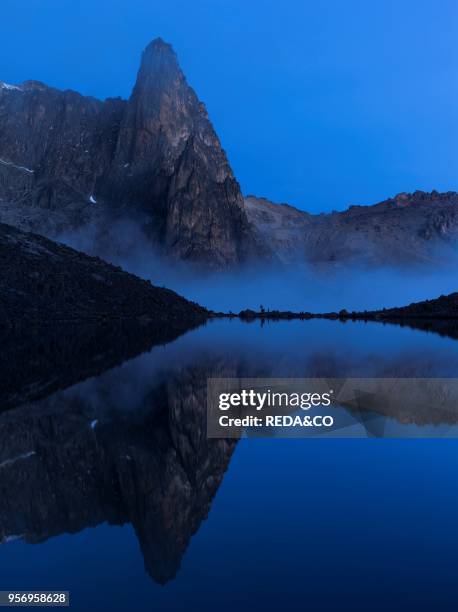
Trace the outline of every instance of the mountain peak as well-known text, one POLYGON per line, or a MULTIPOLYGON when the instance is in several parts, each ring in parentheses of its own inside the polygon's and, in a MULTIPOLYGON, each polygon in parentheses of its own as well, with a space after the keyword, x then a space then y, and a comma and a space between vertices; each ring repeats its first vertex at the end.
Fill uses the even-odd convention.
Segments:
POLYGON ((165 78, 172 78, 182 74, 179 66, 177 56, 171 44, 165 42, 162 38, 156 38, 147 45, 142 54, 140 69, 138 75, 141 80, 148 80, 152 78, 156 80, 161 80, 165 78))
POLYGON ((145 48, 144 52, 151 52, 155 53, 162 52, 167 52, 171 53, 175 56, 175 53, 171 44, 164 41, 161 37, 157 37, 150 42, 145 48))
MULTIPOLYGON (((0 206, 0 220, 25 216, 15 204, 20 198, 24 205, 39 204, 40 209, 59 211, 65 228, 69 219, 63 209, 70 203, 95 211, 88 214, 91 218, 125 214, 137 222, 154 245, 175 259, 192 260, 217 269, 237 264, 249 256, 258 254, 257 240, 248 223, 239 186, 233 175, 224 152, 203 105, 187 82, 171 45, 159 38, 150 42, 143 52, 136 82, 128 101, 110 100, 103 102, 52 88, 38 94, 35 89, 45 86, 32 82, 22 84, 21 105, 17 99, 20 93, 1 90, 0 158, 7 161, 0 165, 0 199, 12 207, 0 206), (37 184, 35 173, 25 169, 36 169, 41 182, 37 184)), ((47 211, 33 226, 34 231, 44 226, 47 211)))

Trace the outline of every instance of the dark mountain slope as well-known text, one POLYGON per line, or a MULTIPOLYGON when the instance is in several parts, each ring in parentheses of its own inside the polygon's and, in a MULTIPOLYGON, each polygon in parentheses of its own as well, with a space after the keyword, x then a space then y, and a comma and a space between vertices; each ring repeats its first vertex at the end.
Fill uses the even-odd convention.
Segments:
POLYGON ((0 324, 10 326, 32 321, 93 321, 140 318, 159 324, 194 324, 205 320, 207 311, 199 306, 186 300, 170 290, 155 287, 148 281, 142 280, 96 258, 91 257, 38 235, 28 233, 0 223, 0 324))
POLYGON ((402 307, 398 307, 375 311, 371 311, 366 314, 380 318, 416 317, 427 318, 440 318, 453 319, 458 318, 458 292, 444 296, 440 296, 439 298, 418 302, 402 307))
POLYGON ((458 292, 434 299, 412 303, 406 306, 373 311, 353 312, 348 312, 344 310, 339 313, 332 313, 326 316, 343 320, 347 319, 385 322, 408 326, 412 328, 435 333, 452 338, 458 339, 458 292))

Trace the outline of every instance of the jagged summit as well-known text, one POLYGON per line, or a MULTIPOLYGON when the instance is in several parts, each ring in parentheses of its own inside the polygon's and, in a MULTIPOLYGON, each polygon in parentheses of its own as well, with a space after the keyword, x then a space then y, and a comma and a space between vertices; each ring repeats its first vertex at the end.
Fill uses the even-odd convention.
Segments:
POLYGON ((142 54, 140 66, 135 87, 141 86, 146 83, 151 85, 158 89, 164 82, 178 78, 185 79, 179 64, 177 56, 171 45, 165 42, 160 38, 157 38, 147 45, 142 54))
POLYGON ((421 190, 417 190, 413 192, 401 192, 385 201, 399 206, 408 205, 425 204, 433 204, 439 202, 445 202, 453 200, 458 201, 458 193, 453 191, 444 192, 440 192, 436 190, 429 192, 421 190))
POLYGON ((145 48, 145 50, 150 48, 155 49, 168 49, 173 51, 173 49, 172 44, 165 41, 162 37, 159 36, 151 40, 145 48))
POLYGON ((171 43, 164 41, 161 37, 157 37, 150 42, 145 48, 142 55, 142 59, 156 55, 161 55, 164 57, 168 57, 177 61, 176 54, 171 43))
POLYGON ((250 259, 276 260, 338 265, 344 262, 375 265, 435 262, 455 258, 458 235, 458 193, 418 192, 400 194, 372 206, 352 206, 345 211, 313 215, 286 205, 278 206, 265 199, 249 197, 245 200, 203 104, 187 82, 171 44, 155 38, 143 51, 135 85, 129 100, 113 99, 102 101, 68 90, 61 91, 31 80, 18 86, 0 83, 0 221, 55 238, 75 230, 84 235, 95 236, 91 252, 109 258, 129 249, 132 242, 127 231, 112 237, 111 229, 120 218, 136 224, 154 247, 169 258, 196 262, 207 267, 224 268, 238 265, 250 259))
POLYGON ((49 88, 49 86, 42 82, 37 80, 26 80, 21 84, 20 88, 23 89, 29 89, 44 90, 48 88, 49 88))
POLYGON ((353 205, 344 211, 335 211, 331 213, 311 214, 291 207, 275 204, 263 198, 247 197, 245 203, 249 221, 254 225, 266 243, 271 245, 280 259, 288 263, 302 261, 320 265, 339 266, 343 264, 354 264, 363 266, 450 265, 456 261, 456 246, 458 239, 458 192, 427 192, 418 190, 412 193, 402 193, 379 203, 371 205, 353 205))
MULTIPOLYGON (((103 232, 121 212, 140 225, 152 243, 172 258, 194 261, 212 267, 225 267, 238 264, 253 254, 257 256, 259 246, 247 220, 240 189, 204 107, 193 90, 187 83, 172 47, 161 39, 155 39, 144 50, 134 88, 129 100, 111 99, 101 101, 69 91, 62 91, 31 81, 21 87, 21 93, 0 89, 0 157, 5 163, 0 166, 0 220, 53 237, 65 230, 89 226, 95 211, 104 211, 103 232), (28 176, 18 171, 20 167, 34 169, 28 176)), ((112 244, 116 253, 120 244, 112 244)))

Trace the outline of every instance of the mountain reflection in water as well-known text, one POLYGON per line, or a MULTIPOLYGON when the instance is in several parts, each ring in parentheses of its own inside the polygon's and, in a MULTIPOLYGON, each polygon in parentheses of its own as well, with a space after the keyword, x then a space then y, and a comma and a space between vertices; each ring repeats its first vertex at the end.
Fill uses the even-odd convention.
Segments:
MULTIPOLYGON (((1 379, 0 452, 0 540, 5 543, 17 536, 33 545, 65 533, 74 533, 106 523, 112 525, 131 524, 139 541, 147 572, 156 582, 165 583, 175 577, 189 541, 205 519, 236 448, 236 441, 206 439, 206 382, 208 377, 400 377, 456 377, 458 370, 458 344, 450 338, 391 325, 313 320, 260 324, 221 319, 180 335, 184 330, 164 330, 157 336, 145 334, 145 330, 73 330, 70 335, 52 333, 59 342, 38 350, 36 342, 10 343, 10 356, 1 353, 9 374, 1 379), (87 349, 88 342, 96 351, 87 349)), ((442 420, 431 408, 431 414, 404 414, 402 428, 423 427, 428 436, 442 420)), ((8 546, 4 546, 0 562, 8 562, 8 546)), ((375 417, 396 422, 396 415, 375 417)), ((458 413, 448 425, 458 422, 458 413)))

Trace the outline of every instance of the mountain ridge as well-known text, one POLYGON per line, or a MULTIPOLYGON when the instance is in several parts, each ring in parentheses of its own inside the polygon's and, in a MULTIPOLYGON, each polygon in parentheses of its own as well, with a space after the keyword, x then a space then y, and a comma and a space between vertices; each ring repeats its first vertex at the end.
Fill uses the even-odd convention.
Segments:
POLYGON ((4 162, 0 166, 0 221, 56 238, 61 231, 77 229, 91 224, 95 217, 106 228, 114 216, 136 220, 153 245, 173 259, 188 260, 219 268, 232 266, 265 252, 247 220, 242 194, 204 106, 186 80, 172 47, 161 40, 154 40, 144 50, 132 94, 128 99, 108 98, 103 101, 68 90, 59 90, 35 81, 27 81, 20 86, 7 85, 0 88, 0 159, 4 162))
POLYGON ((0 221, 71 244, 75 232, 85 234, 85 251, 117 261, 119 253, 129 249, 129 224, 135 223, 144 241, 161 256, 219 270, 238 267, 247 263, 304 263, 316 266, 354 265, 367 267, 445 264, 456 257, 458 241, 457 193, 422 192, 402 193, 373 205, 351 205, 347 210, 313 215, 287 204, 277 205, 266 198, 244 197, 204 106, 186 80, 172 46, 158 38, 145 47, 130 98, 110 97, 102 100, 70 90, 60 90, 31 79, 19 85, 0 83, 0 221))
POLYGON ((410 265, 444 263, 456 259, 458 240, 458 193, 451 191, 441 193, 437 191, 427 192, 418 190, 411 193, 403 192, 376 204, 368 205, 351 205, 346 210, 327 213, 312 214, 287 204, 276 204, 264 198, 249 195, 245 199, 248 218, 265 242, 271 244, 279 259, 285 263, 303 262, 315 265, 338 265, 342 264, 370 266, 379 265, 410 265))

